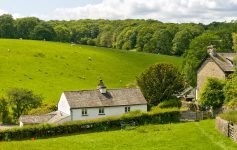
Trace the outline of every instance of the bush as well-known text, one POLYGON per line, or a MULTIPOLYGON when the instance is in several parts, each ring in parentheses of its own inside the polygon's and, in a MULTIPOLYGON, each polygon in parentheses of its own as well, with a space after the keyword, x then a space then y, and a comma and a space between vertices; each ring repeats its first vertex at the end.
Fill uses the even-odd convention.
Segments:
POLYGON ((205 107, 211 107, 215 109, 216 108, 221 107, 224 102, 225 97, 224 94, 223 89, 225 85, 225 84, 222 80, 215 78, 208 78, 207 82, 206 83, 203 88, 202 90, 201 88, 200 100, 199 100, 201 105, 205 107))
POLYGON ((0 141, 9 140, 17 140, 30 138, 34 137, 35 138, 39 138, 56 136, 61 135, 73 133, 79 133, 91 131, 102 131, 107 130, 113 128, 120 128, 121 126, 121 122, 126 123, 135 122, 135 123, 140 125, 152 123, 166 123, 177 122, 179 121, 179 117, 180 115, 178 110, 176 109, 165 109, 161 110, 157 110, 146 113, 142 113, 138 111, 133 112, 126 114, 122 116, 111 117, 107 117, 98 119, 81 121, 77 121, 69 122, 62 124, 44 124, 32 126, 25 126, 25 127, 6 130, 0 131, 0 141))
POLYGON ((237 111, 229 111, 231 112, 224 113, 219 115, 222 119, 233 122, 233 123, 237 123, 237 111))
POLYGON ((182 104, 180 100, 176 98, 172 98, 174 99, 167 100, 160 103, 158 105, 159 108, 166 108, 179 107, 177 108, 181 107, 181 103, 182 104))
POLYGON ((31 115, 35 115, 46 114, 57 110, 57 106, 52 104, 43 104, 39 107, 35 108, 31 110, 30 110, 28 114, 31 115))

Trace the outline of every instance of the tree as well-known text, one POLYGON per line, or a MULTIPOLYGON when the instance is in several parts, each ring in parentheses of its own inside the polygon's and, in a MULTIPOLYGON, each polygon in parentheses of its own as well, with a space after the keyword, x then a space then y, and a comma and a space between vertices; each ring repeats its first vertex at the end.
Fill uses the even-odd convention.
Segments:
POLYGON ((98 42, 99 46, 111 48, 109 47, 112 47, 112 32, 110 31, 106 31, 108 32, 103 32, 99 35, 98 42))
POLYGON ((208 78, 206 84, 204 86, 201 90, 200 95, 200 99, 199 101, 202 106, 208 107, 212 107, 214 109, 220 107, 224 102, 225 97, 224 94, 223 89, 225 84, 224 83, 222 80, 215 78, 208 78))
POLYGON ((57 25, 59 26, 55 26, 54 28, 56 35, 56 40, 62 42, 69 42, 70 38, 70 30, 66 27, 62 25, 57 25))
MULTIPOLYGON (((147 46, 149 45, 145 46, 145 44, 147 44, 149 42, 152 37, 153 33, 154 33, 154 29, 148 26, 143 26, 145 27, 140 27, 138 32, 137 39, 136 47, 137 47, 139 51, 144 51, 144 47, 149 47, 147 46)), ((148 51, 152 50, 150 48, 146 48, 146 51, 150 52, 148 51)))
POLYGON ((9 115, 8 103, 6 99, 5 98, 1 98, 0 101, 0 121, 2 121, 2 123, 9 123, 10 122, 9 115))
POLYGON ((197 73, 196 72, 199 66, 207 57, 208 56, 207 51, 207 46, 209 46, 211 44, 215 44, 217 52, 218 51, 220 51, 220 42, 217 41, 220 40, 220 37, 214 33, 210 32, 207 32, 195 38, 191 41, 189 49, 184 55, 185 58, 183 64, 183 71, 186 78, 191 86, 195 87, 196 85, 196 77, 197 73))
POLYGON ((154 64, 145 71, 137 78, 137 82, 145 98, 147 99, 149 106, 155 106, 161 102, 165 100, 169 100, 174 94, 177 94, 183 90, 185 86, 185 82, 183 77, 182 75, 177 68, 170 64, 154 64))
POLYGON ((153 54, 154 53, 167 54, 171 54, 172 42, 172 37, 171 33, 168 30, 164 29, 160 29, 162 30, 159 30, 154 33, 150 42, 150 44, 154 46, 155 49, 152 49, 153 54))
POLYGON ((189 45, 193 37, 190 31, 188 30, 182 30, 178 32, 175 35, 174 39, 172 41, 173 44, 172 49, 172 53, 176 55, 180 55, 179 56, 183 54, 189 47, 189 45))
POLYGON ((37 18, 33 17, 29 17, 25 18, 21 18, 16 20, 16 26, 17 36, 18 38, 29 39, 30 37, 30 33, 34 30, 35 26, 39 24, 40 22, 41 21, 37 18))
POLYGON ((0 37, 3 38, 14 38, 14 29, 15 31, 14 24, 14 20, 12 16, 8 14, 3 14, 5 15, 0 16, 0 37))
POLYGON ((32 91, 26 89, 18 88, 13 88, 15 89, 10 89, 7 93, 8 98, 13 112, 13 118, 17 120, 22 114, 26 113, 33 108, 35 108, 41 105, 42 101, 42 97, 37 95, 34 95, 32 91))
POLYGON ((33 31, 32 31, 30 35, 31 39, 38 40, 45 40, 50 41, 54 39, 55 37, 55 32, 53 28, 49 23, 45 22, 42 22, 40 23, 36 26, 35 27, 33 31))

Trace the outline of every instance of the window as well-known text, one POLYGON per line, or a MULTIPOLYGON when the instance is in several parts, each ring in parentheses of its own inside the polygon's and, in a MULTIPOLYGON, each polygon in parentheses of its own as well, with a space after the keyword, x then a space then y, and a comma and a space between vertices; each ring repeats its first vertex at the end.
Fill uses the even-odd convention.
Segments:
POLYGON ((84 108, 82 110, 82 116, 87 116, 88 114, 87 115, 87 110, 88 109, 84 108))
POLYGON ((126 106, 125 109, 125 113, 131 112, 130 111, 130 106, 126 106))
POLYGON ((102 107, 100 108, 99 109, 99 115, 104 115, 105 113, 104 112, 104 108, 102 107))

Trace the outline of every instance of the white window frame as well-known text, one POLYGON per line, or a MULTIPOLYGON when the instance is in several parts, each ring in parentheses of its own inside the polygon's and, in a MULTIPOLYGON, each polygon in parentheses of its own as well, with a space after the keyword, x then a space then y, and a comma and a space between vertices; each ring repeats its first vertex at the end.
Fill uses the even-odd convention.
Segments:
POLYGON ((82 116, 88 116, 88 113, 87 108, 82 108, 81 112, 82 114, 82 116))
POLYGON ((104 108, 105 107, 100 107, 99 109, 99 113, 97 114, 101 115, 105 115, 104 108))
POLYGON ((125 113, 127 113, 131 111, 131 107, 130 106, 126 106, 125 109, 125 113))

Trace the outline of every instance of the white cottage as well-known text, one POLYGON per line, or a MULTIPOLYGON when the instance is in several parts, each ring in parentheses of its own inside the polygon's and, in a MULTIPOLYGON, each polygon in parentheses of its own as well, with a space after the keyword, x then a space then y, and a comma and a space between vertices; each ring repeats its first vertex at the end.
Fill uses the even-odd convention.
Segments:
POLYGON ((94 90, 71 91, 63 92, 60 99, 58 103, 58 111, 68 115, 71 121, 78 120, 82 120, 98 118, 108 116, 114 116, 119 115, 135 110, 140 110, 146 112, 147 110, 147 102, 144 97, 139 88, 135 88, 113 89, 108 90, 101 79, 96 91, 94 90))
POLYGON ((107 90, 102 80, 101 80, 96 90, 69 91, 63 92, 60 99, 58 103, 58 110, 54 112, 48 114, 38 115, 24 115, 19 118, 20 126, 28 125, 32 124, 49 123, 63 123, 69 121, 80 120, 93 119, 108 116, 114 116, 119 115, 135 110, 140 110, 146 112, 147 110, 147 102, 144 97, 140 90, 141 89, 136 88, 114 89, 107 90))

